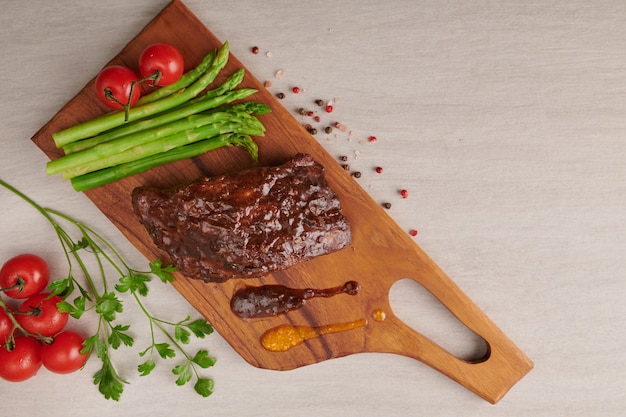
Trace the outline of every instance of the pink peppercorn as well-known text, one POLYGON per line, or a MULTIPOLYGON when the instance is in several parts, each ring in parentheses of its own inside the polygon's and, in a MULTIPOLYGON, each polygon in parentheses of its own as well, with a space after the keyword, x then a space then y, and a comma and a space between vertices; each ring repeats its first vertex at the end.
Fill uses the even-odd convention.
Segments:
POLYGON ((377 141, 377 137, 375 136, 369 136, 368 139, 369 142, 375 142, 377 141))
POLYGON ((292 89, 293 93, 298 94, 300 92, 300 88, 296 86, 295 85, 292 89))
POLYGON ((380 167, 376 167, 375 170, 377 173, 381 173, 383 172, 383 168, 379 166, 380 167))
POLYGON ((256 46, 255 46, 251 48, 252 53, 254 54, 258 54, 259 52, 259 48, 256 46))
POLYGON ((404 189, 403 188, 400 192, 401 197, 405 199, 408 197, 408 190, 404 189))
POLYGON ((414 237, 418 235, 418 231, 415 229, 410 229, 409 232, 410 236, 413 236, 414 237))
POLYGON ((333 107, 332 105, 328 105, 325 107, 325 111, 328 113, 331 113, 333 111, 333 107))

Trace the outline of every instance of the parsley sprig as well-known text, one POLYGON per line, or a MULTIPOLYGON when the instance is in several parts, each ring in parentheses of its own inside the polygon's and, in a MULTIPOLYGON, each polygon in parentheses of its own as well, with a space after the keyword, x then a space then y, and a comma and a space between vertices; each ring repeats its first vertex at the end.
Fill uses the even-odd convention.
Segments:
POLYGON ((65 254, 68 266, 68 276, 51 282, 50 290, 64 299, 57 307, 77 319, 87 312, 94 312, 98 318, 96 331, 85 340, 83 351, 100 359, 102 366, 93 376, 93 382, 106 399, 119 400, 127 382, 118 372, 112 360, 112 351, 124 346, 133 346, 135 340, 130 331, 130 325, 118 323, 118 316, 124 312, 124 302, 120 296, 128 292, 149 321, 151 337, 150 345, 138 354, 146 361, 138 365, 137 370, 141 376, 149 375, 156 366, 155 356, 165 359, 176 357, 178 351, 184 360, 172 368, 176 385, 185 385, 195 377, 194 390, 205 398, 213 393, 214 380, 201 376, 199 368, 205 369, 214 365, 216 360, 203 348, 192 356, 185 348, 190 342, 192 333, 196 338, 203 338, 213 332, 213 327, 203 319, 192 320, 190 316, 178 322, 168 321, 157 317, 148 311, 143 300, 149 293, 148 285, 155 276, 164 284, 174 281, 172 273, 176 270, 173 266, 164 266, 159 258, 149 264, 150 271, 140 271, 129 266, 118 251, 100 234, 85 224, 56 210, 42 207, 23 193, 0 179, 0 185, 17 195, 42 214, 55 230, 65 254), (68 225, 80 236, 79 240, 74 239, 61 223, 68 225), (112 270, 118 277, 117 284, 110 286, 109 275, 112 270), (89 269, 88 255, 96 265, 96 272, 89 269), (164 335, 164 341, 158 340, 155 329, 164 335), (76 279, 77 271, 84 280, 76 279))

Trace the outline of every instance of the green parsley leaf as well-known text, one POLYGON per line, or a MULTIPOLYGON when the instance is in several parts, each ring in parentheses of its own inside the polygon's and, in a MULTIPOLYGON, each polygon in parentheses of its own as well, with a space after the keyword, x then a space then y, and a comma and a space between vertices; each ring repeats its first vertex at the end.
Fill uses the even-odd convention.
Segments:
POLYGON ((145 376, 150 374, 152 370, 156 367, 156 364, 152 358, 150 358, 145 362, 143 363, 138 365, 138 370, 140 374, 140 376, 145 376))
POLYGON ((148 293, 148 288, 146 284, 151 281, 151 278, 145 275, 139 274, 131 273, 120 278, 120 283, 115 286, 116 290, 120 292, 125 292, 129 291, 133 293, 136 292, 145 297, 148 293))
POLYGON ((199 350, 193 358, 192 361, 201 367, 206 369, 207 368, 213 366, 216 362, 216 358, 209 356, 209 355, 208 351, 204 350, 199 350))
POLYGON ((70 276, 69 278, 60 279, 51 281, 48 287, 53 295, 63 295, 68 294, 72 292, 74 288, 73 281, 70 276))
POLYGON ((179 341, 184 344, 188 344, 190 341, 190 332, 186 330, 183 326, 179 325, 175 325, 175 338, 179 341))
POLYGON ((188 324, 187 327, 193 332, 196 337, 200 338, 204 338, 204 336, 213 333, 214 330, 211 324, 206 321, 207 320, 199 319, 188 324))
POLYGON ((157 351, 162 358, 165 359, 169 357, 175 357, 176 355, 175 351, 172 349, 168 343, 161 343, 157 344, 154 344, 154 346, 157 351))
POLYGON ((117 325, 111 328, 111 333, 108 339, 108 341, 113 349, 119 348, 122 343, 126 346, 132 346, 135 340, 129 335, 124 332, 129 329, 131 325, 117 325))
POLYGON ((176 366, 172 369, 172 373, 179 376, 175 381, 177 385, 181 386, 185 384, 191 380, 192 376, 190 365, 189 361, 184 364, 185 365, 180 365, 176 366))
POLYGON ((206 397, 210 396, 213 392, 214 386, 214 381, 211 379, 201 378, 200 377, 194 386, 194 389, 197 393, 206 398, 206 397))
POLYGON ((93 380, 95 385, 98 385, 99 391, 103 394, 106 399, 112 399, 118 402, 123 391, 123 384, 116 376, 111 367, 108 357, 103 362, 102 368, 93 375, 93 380))
POLYGON ((101 315, 106 321, 110 322, 114 321, 117 313, 121 313, 123 310, 123 306, 121 302, 118 298, 113 292, 103 294, 96 307, 97 313, 101 315))
POLYGON ((155 275, 160 278, 163 283, 173 282, 174 280, 172 273, 177 271, 176 267, 171 265, 163 267, 161 259, 156 259, 154 262, 150 263, 150 267, 151 273, 155 275))

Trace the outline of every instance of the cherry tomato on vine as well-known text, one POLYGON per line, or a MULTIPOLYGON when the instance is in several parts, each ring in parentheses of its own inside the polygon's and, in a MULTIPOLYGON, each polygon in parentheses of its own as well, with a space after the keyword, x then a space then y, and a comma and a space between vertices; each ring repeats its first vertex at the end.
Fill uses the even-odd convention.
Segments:
POLYGON ((147 78, 155 75, 155 72, 159 72, 155 79, 150 85, 155 85, 163 86, 171 84, 177 81, 182 75, 184 71, 184 60, 180 51, 171 45, 164 43, 157 43, 147 46, 140 55, 138 64, 140 73, 143 78, 147 78))
POLYGON ((79 370, 86 362, 88 358, 88 354, 80 353, 83 348, 84 337, 78 333, 73 331, 63 331, 56 336, 51 344, 43 344, 41 353, 43 365, 49 370, 56 373, 65 374, 79 370))
POLYGON ((3 291, 7 296, 18 299, 22 299, 30 297, 39 293, 45 289, 49 282, 50 276, 50 272, 49 267, 45 260, 37 255, 27 253, 18 255, 6 261, 0 270, 0 287, 4 289, 13 288, 13 289, 3 291), (22 288, 16 287, 20 278, 22 282, 22 288))
POLYGON ((139 80, 138 76, 129 68, 119 65, 113 65, 105 68, 96 76, 95 85, 96 92, 101 102, 114 109, 124 109, 127 105, 132 106, 138 101, 141 95, 141 90, 140 85, 136 84, 133 88, 133 83, 137 83, 139 80), (132 98, 131 95, 131 88, 132 90, 132 98))
POLYGON ((0 347, 3 346, 11 334, 13 328, 13 324, 10 318, 4 309, 0 307, 0 347))
POLYGON ((48 293, 41 293, 24 301, 19 307, 15 316, 19 324, 27 331, 34 334, 40 334, 47 337, 51 337, 62 331, 69 319, 69 313, 59 311, 57 304, 63 300, 57 295, 52 295, 48 293))
POLYGON ((41 352, 41 345, 35 339, 25 336, 20 336, 15 338, 14 348, 9 351, 3 346, 0 346, 0 377, 8 381, 15 382, 23 381, 35 375, 42 365, 41 352))

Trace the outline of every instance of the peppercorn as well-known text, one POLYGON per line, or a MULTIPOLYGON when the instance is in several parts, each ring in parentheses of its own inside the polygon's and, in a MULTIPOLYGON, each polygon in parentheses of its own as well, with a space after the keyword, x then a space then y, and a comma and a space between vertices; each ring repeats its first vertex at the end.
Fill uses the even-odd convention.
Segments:
POLYGON ((408 196, 408 190, 404 189, 403 188, 400 192, 402 198, 406 199, 408 196))
POLYGON ((415 229, 410 229, 409 232, 410 236, 413 236, 414 237, 418 235, 418 231, 415 229))
POLYGON ((382 206, 386 209, 390 209, 391 207, 391 203, 387 202, 383 203, 382 206))
POLYGON ((351 174, 356 178, 360 178, 361 177, 361 173, 360 171, 356 171, 351 174))
POLYGON ((300 88, 296 86, 295 85, 292 89, 292 90, 294 94, 298 94, 300 92, 300 88))
POLYGON ((325 104, 323 100, 319 99, 315 101, 316 104, 321 107, 322 106, 325 104))
POLYGON ((377 173, 381 173, 383 172, 383 168, 379 166, 380 167, 376 167, 375 170, 377 173))
POLYGON ((276 94, 276 97, 279 99, 283 99, 285 98, 285 94, 281 92, 280 92, 276 94))
POLYGON ((343 164, 341 165, 344 170, 349 171, 350 169, 350 165, 346 164, 343 164))
POLYGON ((328 126, 324 129, 325 133, 329 134, 332 133, 332 129, 333 130, 331 126, 328 126))
POLYGON ((256 46, 255 46, 251 48, 252 53, 254 54, 258 54, 259 50, 260 49, 256 46))
POLYGON ((340 158, 341 161, 347 161, 348 159, 348 157, 344 155, 343 154, 340 158))

